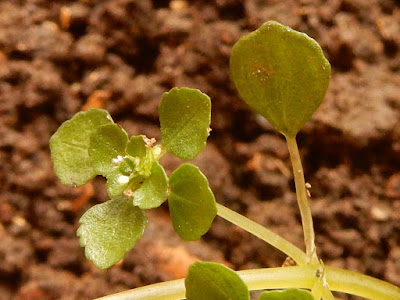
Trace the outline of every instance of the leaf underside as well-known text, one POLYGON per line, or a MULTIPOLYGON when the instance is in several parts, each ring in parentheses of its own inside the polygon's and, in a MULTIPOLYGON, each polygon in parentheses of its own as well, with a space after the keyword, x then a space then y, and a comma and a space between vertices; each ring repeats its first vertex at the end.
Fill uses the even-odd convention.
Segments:
POLYGON ((233 47, 230 62, 231 74, 236 87, 243 100, 253 109, 264 117, 278 130, 288 136, 294 136, 304 124, 309 120, 324 98, 329 84, 330 74, 330 65, 324 56, 322 50, 316 41, 306 35, 274 21, 268 21, 257 30, 241 38, 233 47))

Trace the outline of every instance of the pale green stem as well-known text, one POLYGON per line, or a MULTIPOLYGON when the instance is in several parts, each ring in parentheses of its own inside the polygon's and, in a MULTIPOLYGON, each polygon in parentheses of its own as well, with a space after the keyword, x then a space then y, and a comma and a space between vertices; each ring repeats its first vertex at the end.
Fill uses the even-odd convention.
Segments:
POLYGON ((307 261, 307 258, 304 252, 294 245, 285 239, 261 225, 226 207, 222 205, 217 203, 217 212, 219 216, 236 225, 256 236, 278 249, 290 257, 299 265, 305 265, 307 261))
POLYGON ((320 300, 322 297, 324 288, 322 284, 322 278, 319 278, 315 283, 311 290, 311 294, 313 295, 314 300, 320 300))
POLYGON ((326 279, 331 290, 333 290, 348 293, 375 300, 391 300, 400 299, 400 288, 389 283, 366 275, 343 269, 325 266, 326 279))
POLYGON ((335 297, 334 297, 330 288, 328 284, 324 284, 323 282, 322 299, 325 300, 335 300, 335 297))
POLYGON ((311 290, 311 292, 315 300, 320 300, 321 298, 324 300, 335 300, 335 298, 330 290, 328 285, 325 280, 325 279, 322 275, 315 283, 311 290))
POLYGON ((335 300, 335 298, 332 293, 330 289, 328 288, 330 287, 324 287, 323 291, 322 292, 322 299, 325 300, 335 300))
POLYGON ((316 252, 315 241, 315 234, 314 232, 312 216, 307 195, 307 191, 305 182, 303 169, 299 152, 295 136, 285 136, 287 141, 289 151, 292 165, 293 169, 296 192, 298 204, 300 211, 306 247, 306 252, 308 259, 309 263, 318 263, 316 252))
MULTIPOLYGON (((312 289, 318 279, 316 275, 317 266, 308 266, 285 267, 238 271, 237 273, 247 285, 250 290, 275 289, 298 288, 312 289)), ((326 278, 331 289, 338 291, 363 297, 367 299, 376 300, 389 300, 400 299, 400 288, 383 281, 364 275, 341 269, 325 266, 325 270, 326 278)), ((103 297, 97 300, 173 300, 185 298, 185 292, 184 279, 177 280, 154 284, 103 297)))

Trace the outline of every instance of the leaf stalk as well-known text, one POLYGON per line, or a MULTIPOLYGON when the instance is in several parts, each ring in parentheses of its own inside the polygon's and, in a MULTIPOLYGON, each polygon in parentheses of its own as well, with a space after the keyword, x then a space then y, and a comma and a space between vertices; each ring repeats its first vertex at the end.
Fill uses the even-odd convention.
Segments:
POLYGON ((311 211, 308 199, 306 186, 303 169, 299 152, 296 140, 296 136, 287 136, 285 135, 290 155, 292 165, 296 191, 297 200, 300 211, 303 229, 306 248, 306 252, 308 259, 308 263, 318 263, 318 258, 316 252, 315 240, 315 236, 311 211))
POLYGON ((277 234, 273 232, 261 225, 226 207, 218 203, 217 204, 217 214, 221 217, 230 222, 238 226, 268 243, 281 251, 293 259, 297 264, 301 266, 307 264, 307 258, 304 252, 293 244, 288 241, 277 234))

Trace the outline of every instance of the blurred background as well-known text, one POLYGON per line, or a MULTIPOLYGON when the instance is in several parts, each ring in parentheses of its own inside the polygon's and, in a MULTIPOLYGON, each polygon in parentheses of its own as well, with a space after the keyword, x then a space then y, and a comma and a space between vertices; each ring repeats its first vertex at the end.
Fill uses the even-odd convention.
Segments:
MULTIPOLYGON (((166 206, 148 212, 149 222, 144 236, 120 263, 105 271, 98 270, 85 257, 76 234, 79 218, 89 207, 107 200, 103 179, 99 178, 78 189, 62 186, 53 173, 48 144, 50 137, 62 123, 79 111, 91 107, 101 107, 109 110, 115 121, 126 129, 129 134, 142 134, 159 139, 158 106, 162 93, 175 86, 197 88, 212 98, 212 130, 207 147, 194 161, 207 176, 218 201, 277 232, 299 246, 304 247, 288 152, 283 138, 263 119, 254 113, 240 100, 229 75, 229 57, 232 46, 239 38, 269 20, 275 20, 307 34, 319 42, 332 65, 332 78, 326 99, 298 136, 307 182, 311 184, 312 206, 319 254, 325 263, 365 273, 400 286, 400 2, 393 0, 218 0, 214 1, 156 0, 82 0, 78 1, 2 0, 0 4, 0 299, 89 299, 155 282, 184 277, 188 266, 198 259, 221 262, 235 269, 281 266, 286 257, 263 242, 219 218, 201 241, 186 243, 181 241, 173 231, 166 206)), ((169 175, 182 161, 167 154, 162 160, 169 175)))

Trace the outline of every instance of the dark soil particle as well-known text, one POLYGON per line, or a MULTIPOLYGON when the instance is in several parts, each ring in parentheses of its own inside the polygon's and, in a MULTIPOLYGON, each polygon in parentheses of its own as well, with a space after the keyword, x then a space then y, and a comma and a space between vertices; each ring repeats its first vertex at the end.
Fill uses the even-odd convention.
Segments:
MULTIPOLYGON (((332 65, 332 79, 325 101, 298 136, 307 181, 311 184, 312 205, 319 253, 324 263, 366 273, 400 286, 400 6, 398 1, 340 0, 301 0, 279 1, 243 0, 198 1, 178 0, 98 0, 62 1, 34 0, 23 1, 1 0, 0 8, 0 300, 89 299, 156 282, 184 277, 188 266, 198 259, 222 262, 235 269, 281 266, 285 259, 284 255, 240 229, 218 218, 201 241, 185 244, 174 234, 166 206, 149 213, 149 223, 144 236, 122 262, 105 271, 98 270, 87 260, 75 234, 80 216, 91 206, 107 200, 103 179, 96 179, 93 184, 94 194, 85 205, 77 202, 85 190, 62 186, 53 173, 48 144, 50 137, 61 123, 92 102, 110 111, 114 119, 131 134, 142 134, 159 139, 157 107, 162 93, 175 86, 197 88, 208 94, 213 102, 212 132, 207 147, 194 161, 208 177, 217 201, 245 215, 303 247, 303 236, 295 197, 288 152, 284 141, 265 120, 255 114, 239 99, 229 75, 229 56, 233 44, 243 35, 272 19, 307 33, 319 42, 332 65)), ((162 160, 169 174, 182 162, 167 154, 162 160)))

